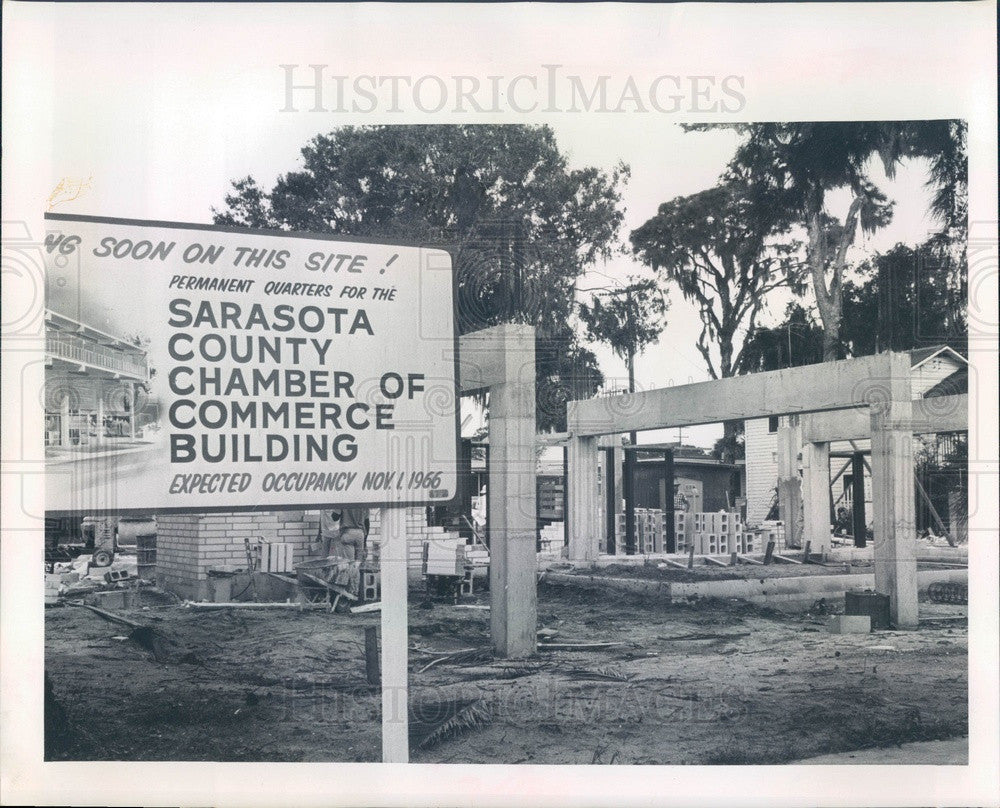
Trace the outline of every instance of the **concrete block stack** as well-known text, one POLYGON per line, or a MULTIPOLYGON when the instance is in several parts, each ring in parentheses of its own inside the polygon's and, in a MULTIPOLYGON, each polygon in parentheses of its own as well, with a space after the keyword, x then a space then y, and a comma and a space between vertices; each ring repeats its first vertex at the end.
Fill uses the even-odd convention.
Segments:
POLYGON ((466 544, 466 561, 476 569, 489 567, 489 561, 490 557, 488 548, 481 544, 466 544))
POLYGON ((775 541, 775 548, 782 548, 785 536, 784 525, 783 521, 777 520, 767 520, 760 523, 757 531, 759 535, 760 546, 759 551, 764 551, 769 541, 775 541))
POLYGON ((550 522, 540 530, 540 552, 549 555, 555 554, 556 555, 560 554, 565 543, 564 532, 564 521, 550 522))
MULTIPOLYGON (((664 511, 660 509, 635 508, 635 534, 638 551, 642 554, 659 553, 665 552, 666 534, 666 519, 664 511)), ((624 542, 625 530, 625 514, 619 514, 618 521, 619 546, 624 542)))
POLYGON ((255 565, 257 570, 261 571, 279 573, 289 573, 294 571, 294 557, 295 545, 287 542, 273 542, 262 540, 255 546, 256 556, 255 565))
POLYGON ((686 553, 694 536, 694 526, 693 513, 679 511, 675 511, 675 549, 677 553, 686 553))
POLYGON ((464 576, 465 561, 464 542, 460 537, 455 539, 428 541, 423 544, 423 575, 464 576))
POLYGON ((45 604, 55 604, 58 600, 62 585, 62 575, 56 574, 45 574, 45 596, 44 600, 45 604))
POLYGON ((663 512, 655 509, 636 508, 635 513, 637 545, 643 554, 663 552, 663 512))
MULTIPOLYGON (((459 538, 459 534, 447 530, 442 526, 428 526, 425 508, 420 506, 406 508, 405 526, 407 537, 407 551, 408 567, 412 570, 421 570, 423 563, 423 547, 426 542, 449 542, 459 538)), ((380 521, 381 511, 377 508, 372 508, 369 515, 370 526, 369 543, 378 544, 380 540, 380 521)))
POLYGON ((758 542, 755 533, 744 525, 738 512, 685 512, 675 513, 675 539, 676 553, 687 553, 692 546, 696 554, 705 555, 728 554, 732 552, 751 553, 758 550, 758 542))

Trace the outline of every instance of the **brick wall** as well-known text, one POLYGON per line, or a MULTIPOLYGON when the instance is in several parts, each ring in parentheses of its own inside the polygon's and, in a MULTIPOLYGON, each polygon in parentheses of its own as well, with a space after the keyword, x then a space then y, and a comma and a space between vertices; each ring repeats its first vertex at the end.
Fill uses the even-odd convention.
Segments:
POLYGON ((319 521, 318 513, 305 511, 270 511, 266 512, 164 515, 157 518, 157 581, 160 586, 187 598, 206 599, 208 572, 213 567, 247 568, 244 538, 248 538, 255 544, 259 536, 267 540, 294 544, 294 562, 307 559, 310 544, 317 534, 319 521))
MULTIPOLYGON (((309 558, 311 545, 318 532, 319 516, 318 511, 268 511, 270 512, 163 515, 157 518, 157 565, 156 576, 158 585, 185 598, 196 600, 208 599, 208 571, 214 567, 246 568, 247 564, 244 537, 256 544, 257 538, 294 544, 294 564, 309 558)), ((457 536, 439 527, 427 527, 424 507, 407 508, 406 522, 409 568, 420 571, 423 541, 457 536)), ((371 509, 369 542, 378 543, 380 530, 379 509, 371 509)))

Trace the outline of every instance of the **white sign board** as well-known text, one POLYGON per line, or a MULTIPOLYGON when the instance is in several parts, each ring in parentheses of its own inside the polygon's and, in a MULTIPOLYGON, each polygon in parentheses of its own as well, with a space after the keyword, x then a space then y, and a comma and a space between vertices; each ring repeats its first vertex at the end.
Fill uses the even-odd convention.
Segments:
POLYGON ((457 399, 451 255, 439 249, 357 242, 314 235, 49 214, 45 244, 47 277, 45 375, 46 508, 51 513, 118 511, 162 512, 312 507, 325 504, 358 505, 440 503, 452 499, 456 491, 457 399))

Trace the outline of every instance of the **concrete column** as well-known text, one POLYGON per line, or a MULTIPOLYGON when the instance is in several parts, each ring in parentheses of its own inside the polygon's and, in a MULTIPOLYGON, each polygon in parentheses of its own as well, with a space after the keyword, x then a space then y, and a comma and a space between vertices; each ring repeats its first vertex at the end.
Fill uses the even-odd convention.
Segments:
POLYGON ((865 486, 864 477, 865 465, 863 455, 856 450, 851 458, 852 478, 852 530, 854 547, 867 547, 867 530, 865 486))
POLYGON ((598 443, 597 437, 572 437, 569 441, 567 476, 570 538, 569 559, 576 561, 592 561, 597 559, 600 531, 597 482, 598 443))
POLYGON ((910 397, 910 362, 907 353, 891 354, 891 372, 879 401, 871 404, 872 448, 872 490, 874 533, 874 574, 876 591, 889 596, 891 621, 898 628, 916 628, 918 623, 915 514, 912 433, 913 406, 910 397))
POLYGON ((599 444, 598 458, 599 478, 601 482, 601 489, 597 500, 598 514, 598 524, 604 529, 599 533, 598 542, 599 553, 608 553, 607 537, 608 489, 609 483, 614 486, 615 480, 609 480, 609 461, 608 454, 604 447, 599 444))
POLYGON ((610 542, 614 547, 616 555, 623 552, 622 543, 625 539, 619 535, 617 527, 624 509, 623 504, 623 463, 624 455, 620 434, 598 436, 599 460, 602 470, 601 478, 607 486, 609 480, 612 490, 603 490, 599 499, 599 547, 608 547, 610 542), (610 449, 610 470, 604 467, 608 462, 608 454, 610 449))
POLYGON ((786 547, 801 547, 802 531, 801 521, 802 499, 798 457, 801 445, 801 430, 797 416, 790 416, 787 422, 780 425, 777 434, 778 486, 779 517, 784 523, 786 547))
POLYGON ((616 554, 622 552, 622 544, 624 540, 624 534, 618 530, 618 525, 623 522, 622 518, 624 514, 624 485, 623 481, 624 461, 624 452, 620 438, 616 435, 613 457, 613 462, 616 474, 614 499, 615 507, 615 539, 616 554))
POLYGON ((494 649, 498 655, 509 658, 528 656, 536 651, 537 611, 537 563, 536 544, 537 522, 536 486, 534 334, 532 328, 509 329, 505 337, 504 366, 505 382, 490 386, 489 413, 489 481, 491 628, 494 649))
POLYGON ((804 541, 809 542, 811 552, 826 554, 830 549, 830 484, 829 443, 806 443, 803 448, 803 463, 805 472, 803 482, 804 541))

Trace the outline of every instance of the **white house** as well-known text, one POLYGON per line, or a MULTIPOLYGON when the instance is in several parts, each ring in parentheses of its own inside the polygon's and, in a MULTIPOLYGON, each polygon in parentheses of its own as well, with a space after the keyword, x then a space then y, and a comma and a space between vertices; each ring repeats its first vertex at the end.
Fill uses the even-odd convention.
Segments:
MULTIPOLYGON (((748 420, 744 422, 745 434, 747 521, 751 525, 764 520, 775 503, 778 472, 777 443, 777 429, 787 421, 785 417, 773 416, 769 418, 748 420)), ((911 350, 911 382, 913 399, 966 392, 968 361, 948 346, 937 346, 911 350)), ((834 460, 833 475, 834 504, 850 507, 851 488, 849 471, 838 476, 842 464, 834 460)), ((870 448, 867 440, 854 447, 848 442, 832 443, 830 449, 834 453, 870 448)), ((870 503, 871 486, 866 481, 865 489, 870 503)))

